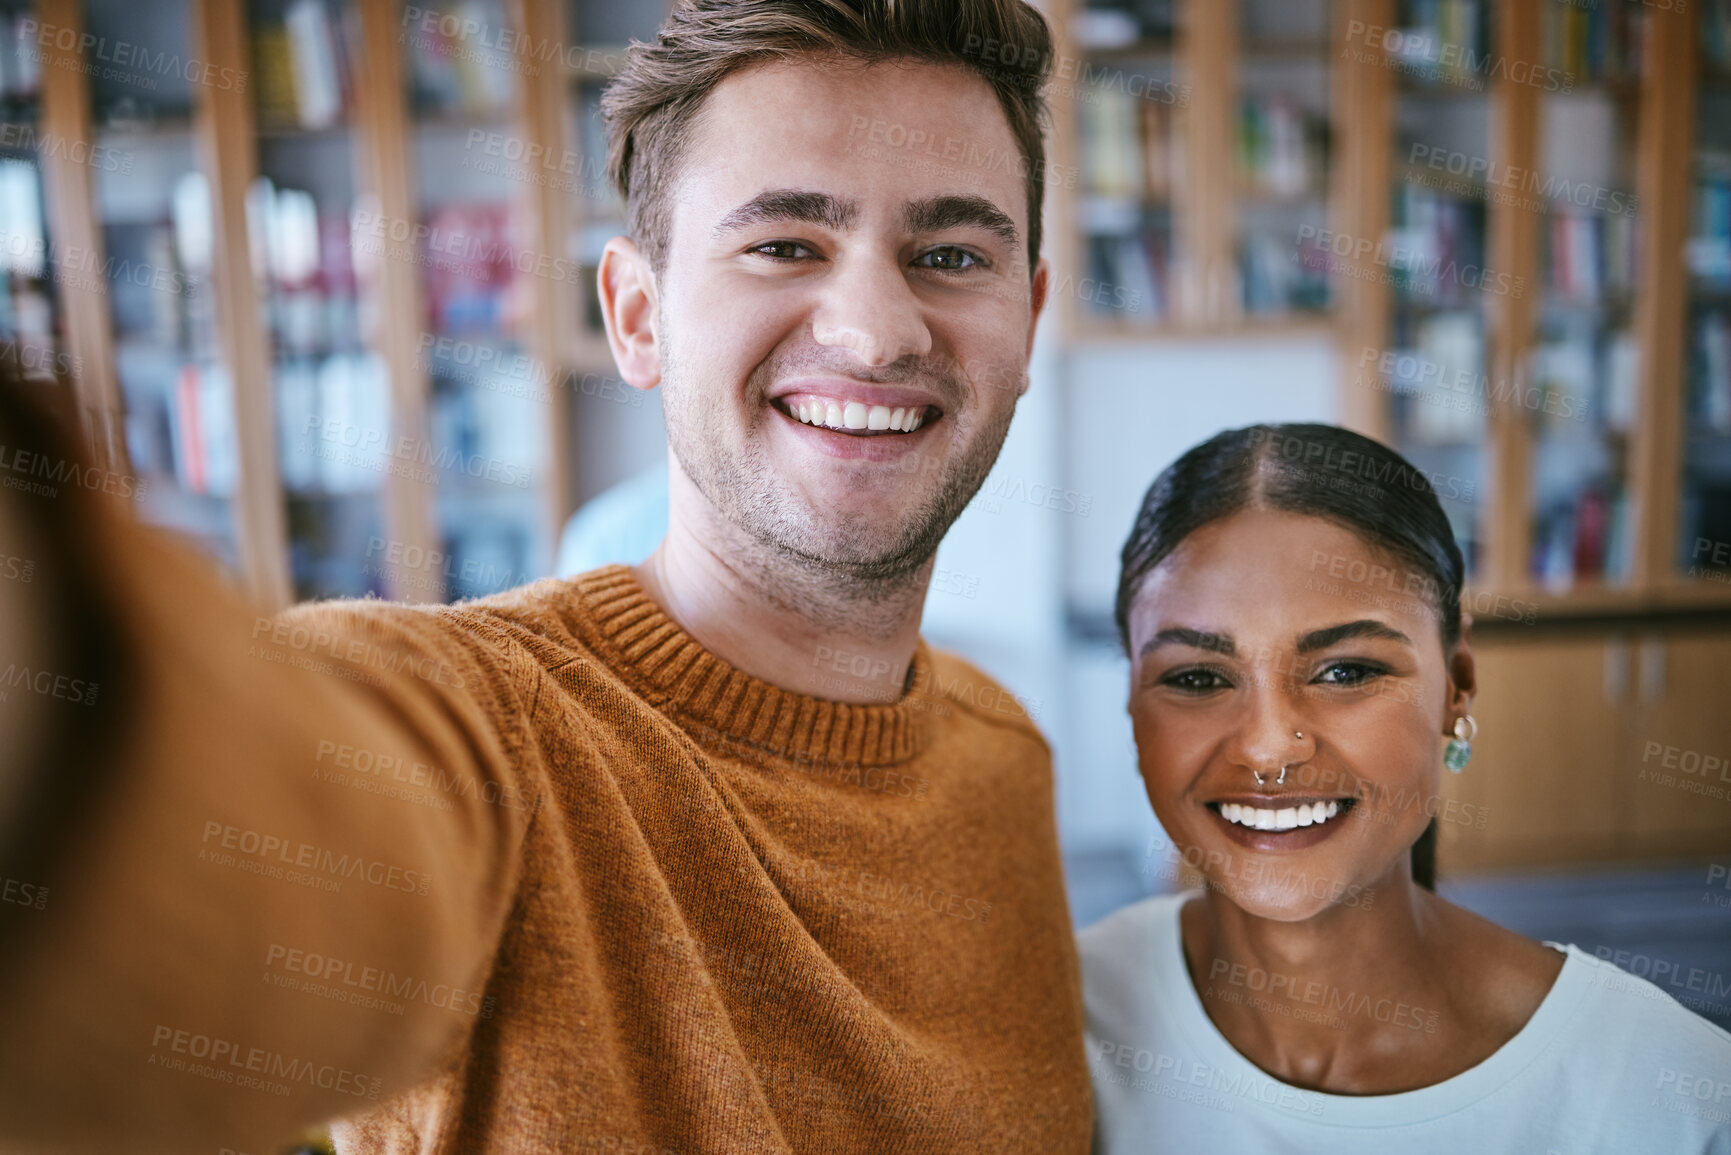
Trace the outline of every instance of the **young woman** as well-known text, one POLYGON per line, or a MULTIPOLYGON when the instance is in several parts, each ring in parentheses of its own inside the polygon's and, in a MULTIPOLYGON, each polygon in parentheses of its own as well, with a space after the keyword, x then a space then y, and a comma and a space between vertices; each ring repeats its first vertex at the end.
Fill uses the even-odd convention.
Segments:
POLYGON ((1272 1152, 1731 1153, 1731 1037, 1650 985, 1574 948, 1528 941, 1443 900, 1432 891, 1436 806, 1444 768, 1464 769, 1473 733, 1474 662, 1459 615, 1463 562, 1430 482, 1395 452, 1335 426, 1291 425, 1232 430, 1191 449, 1153 483, 1123 552, 1116 621, 1131 661, 1130 711, 1147 793, 1162 827, 1205 884, 1199 892, 1152 898, 1117 913, 1080 936, 1099 1152, 1272 1152))

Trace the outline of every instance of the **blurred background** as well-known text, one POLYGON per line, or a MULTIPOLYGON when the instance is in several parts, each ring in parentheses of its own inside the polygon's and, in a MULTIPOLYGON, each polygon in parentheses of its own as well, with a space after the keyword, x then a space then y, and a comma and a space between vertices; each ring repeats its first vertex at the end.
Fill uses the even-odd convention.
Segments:
MULTIPOLYGON (((1147 483, 1183 449, 1221 429, 1256 421, 1338 421, 1395 445, 1433 478, 1467 556, 1482 678, 1474 761, 1440 799, 1444 890, 1516 929, 1608 956, 1731 1026, 1731 10, 1722 0, 1046 0, 1056 39, 1045 213, 1055 296, 1040 329, 1032 381, 996 470, 940 550, 925 631, 1009 684, 1051 740, 1073 913, 1079 925, 1181 880, 1137 779, 1125 706, 1127 667, 1109 621, 1119 548, 1147 483)), ((647 555, 665 524, 665 441, 659 401, 621 383, 602 340, 592 281, 602 244, 623 227, 605 172, 597 98, 631 39, 652 37, 666 0, 0 0, 0 353, 75 390, 91 443, 132 485, 140 516, 194 536, 264 603, 367 594, 432 602, 487 594, 539 577, 647 555)))

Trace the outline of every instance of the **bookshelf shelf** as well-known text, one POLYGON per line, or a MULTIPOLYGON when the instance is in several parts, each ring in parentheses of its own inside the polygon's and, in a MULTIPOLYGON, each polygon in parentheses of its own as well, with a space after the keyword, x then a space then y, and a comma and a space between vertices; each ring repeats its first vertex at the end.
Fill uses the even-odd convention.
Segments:
POLYGON ((1146 40, 1127 44, 1106 46, 1085 49, 1090 57, 1103 62, 1119 64, 1138 63, 1159 60, 1173 60, 1178 56, 1182 41, 1178 38, 1159 40, 1146 40))
POLYGON ((1338 334, 1335 323, 1325 316, 1260 317, 1254 324, 1226 323, 1217 325, 1164 323, 1132 324, 1082 320, 1073 334, 1076 339, 1093 343, 1124 344, 1166 344, 1176 341, 1231 339, 1272 340, 1334 336, 1338 334))
POLYGON ((1277 42, 1246 40, 1242 45, 1239 58, 1246 63, 1296 63, 1318 68, 1327 68, 1331 47, 1327 40, 1277 42))

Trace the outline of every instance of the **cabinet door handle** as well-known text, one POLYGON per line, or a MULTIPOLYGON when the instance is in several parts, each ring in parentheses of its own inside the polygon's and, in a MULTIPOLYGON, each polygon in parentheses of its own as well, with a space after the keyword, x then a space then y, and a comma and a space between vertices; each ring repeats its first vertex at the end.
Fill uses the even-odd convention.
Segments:
POLYGON ((1629 651, 1627 642, 1620 639, 1606 642, 1603 677, 1603 691, 1607 703, 1614 705, 1620 704, 1627 696, 1629 685, 1629 651))
POLYGON ((1663 636, 1652 634, 1643 638, 1640 644, 1638 684, 1640 701, 1644 703, 1656 702, 1664 695, 1666 675, 1666 646, 1663 636))

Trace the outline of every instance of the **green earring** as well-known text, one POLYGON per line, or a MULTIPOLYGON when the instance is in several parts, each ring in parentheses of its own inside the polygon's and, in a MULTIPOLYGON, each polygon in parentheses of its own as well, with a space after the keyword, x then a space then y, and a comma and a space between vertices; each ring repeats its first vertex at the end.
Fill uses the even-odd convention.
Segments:
POLYGON ((1478 728, 1475 721, 1470 714, 1459 717, 1453 728, 1454 737, 1446 744, 1443 760, 1445 767, 1450 771, 1457 774, 1462 772, 1471 756, 1471 742, 1476 736, 1478 728))

